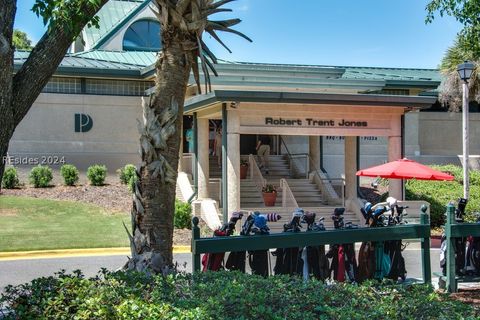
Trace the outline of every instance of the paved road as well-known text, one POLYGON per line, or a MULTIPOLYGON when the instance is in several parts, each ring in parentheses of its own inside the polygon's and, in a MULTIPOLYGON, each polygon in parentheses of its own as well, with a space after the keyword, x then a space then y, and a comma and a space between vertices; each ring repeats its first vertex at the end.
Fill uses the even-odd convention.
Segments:
MULTIPOLYGON (((96 275, 100 268, 104 267, 110 270, 115 270, 122 266, 127 260, 124 255, 108 256, 76 257, 23 260, 0 261, 0 292, 8 284, 16 285, 31 281, 33 279, 39 277, 53 275, 54 272, 64 269, 69 272, 79 268, 88 277, 96 275)), ((404 255, 409 278, 422 278, 421 262, 420 250, 413 244, 412 248, 408 248, 404 251, 404 255)), ((191 255, 187 253, 185 254, 175 254, 174 259, 179 265, 181 269, 191 272, 191 255), (186 262, 186 268, 183 266, 186 262)), ((439 253, 438 249, 431 249, 431 263, 433 272, 439 271, 439 253)))

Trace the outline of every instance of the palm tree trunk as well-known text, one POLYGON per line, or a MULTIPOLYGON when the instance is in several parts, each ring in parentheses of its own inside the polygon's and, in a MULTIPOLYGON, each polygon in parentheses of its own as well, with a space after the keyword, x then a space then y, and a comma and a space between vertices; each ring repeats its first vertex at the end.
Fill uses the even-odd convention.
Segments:
POLYGON ((132 234, 130 238, 131 242, 132 256, 127 265, 129 269, 158 273, 171 269, 173 265, 173 223, 174 219, 176 182, 179 157, 179 149, 183 116, 183 108, 187 83, 191 66, 187 57, 188 53, 182 49, 178 40, 179 45, 163 49, 157 61, 156 90, 149 104, 144 102, 144 122, 141 131, 141 147, 142 165, 137 173, 139 179, 136 184, 132 214, 132 234))

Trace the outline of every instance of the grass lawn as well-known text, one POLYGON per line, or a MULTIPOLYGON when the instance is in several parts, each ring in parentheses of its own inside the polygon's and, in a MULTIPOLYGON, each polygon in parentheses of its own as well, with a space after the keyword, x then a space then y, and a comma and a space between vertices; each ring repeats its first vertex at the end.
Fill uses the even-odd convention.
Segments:
POLYGON ((128 238, 121 221, 130 226, 130 216, 123 213, 112 213, 93 205, 67 201, 48 200, 24 197, 0 196, 0 252, 12 251, 83 248, 119 247, 128 246, 128 238))

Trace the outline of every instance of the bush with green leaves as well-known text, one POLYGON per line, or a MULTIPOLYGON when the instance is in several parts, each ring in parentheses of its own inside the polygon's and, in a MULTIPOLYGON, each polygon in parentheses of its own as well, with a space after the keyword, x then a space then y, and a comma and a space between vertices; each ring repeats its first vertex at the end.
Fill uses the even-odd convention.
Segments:
POLYGON ((174 227, 178 229, 182 229, 186 228, 191 229, 192 209, 191 205, 189 203, 176 200, 175 203, 174 225, 174 227))
POLYGON ((2 187, 6 189, 13 189, 19 186, 20 183, 19 180, 17 171, 15 167, 10 167, 6 168, 3 174, 2 183, 2 187))
POLYGON ((102 186, 104 185, 107 174, 107 167, 104 165, 93 165, 87 168, 87 177, 89 180, 91 185, 96 186, 102 186))
POLYGON ((45 188, 50 186, 50 183, 53 179, 53 173, 51 168, 47 166, 38 165, 32 169, 29 175, 29 179, 31 184, 36 188, 45 188))
MULTIPOLYGON (((456 178, 452 181, 446 181, 408 180, 405 185, 406 195, 406 200, 422 200, 430 203, 430 220, 432 227, 437 228, 445 223, 445 219, 446 207, 452 200, 456 205, 459 198, 463 197, 463 171, 461 167, 449 164, 450 165, 432 165, 431 167, 437 170, 453 175, 456 178)), ((466 209, 466 213, 465 217, 466 221, 473 222, 476 218, 475 213, 480 212, 480 172, 473 170, 469 172, 470 188, 470 197, 466 209)), ((389 193, 383 195, 379 201, 384 201, 389 193)))
POLYGON ((122 168, 117 170, 117 172, 119 176, 120 181, 122 184, 126 184, 131 192, 133 192, 135 183, 137 181, 136 166, 132 164, 128 164, 122 168))
POLYGON ((61 167, 61 174, 64 180, 64 184, 68 186, 73 186, 78 182, 79 178, 79 172, 77 168, 73 165, 69 164, 66 164, 61 167))
POLYGON ((429 285, 418 284, 408 285, 397 285, 390 282, 366 282, 360 285, 342 283, 326 284, 316 280, 305 282, 301 277, 275 276, 267 278, 235 272, 205 272, 192 274, 150 275, 132 272, 120 272, 110 273, 104 270, 97 277, 88 279, 78 271, 72 275, 61 273, 55 277, 43 277, 23 285, 6 287, 0 300, 11 313, 6 319, 203 319, 299 319, 303 320, 318 319, 478 319, 480 312, 470 305, 454 300, 448 295, 437 292, 429 285))

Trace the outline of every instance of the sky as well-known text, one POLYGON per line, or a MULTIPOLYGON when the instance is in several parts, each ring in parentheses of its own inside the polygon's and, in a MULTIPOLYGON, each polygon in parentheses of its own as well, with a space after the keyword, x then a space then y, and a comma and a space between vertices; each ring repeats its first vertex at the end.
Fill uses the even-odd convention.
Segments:
MULTIPOLYGON (((291 64, 386 67, 436 68, 447 48, 451 46, 461 25, 450 17, 437 17, 432 24, 425 24, 425 7, 429 0, 260 0, 238 0, 224 6, 233 9, 232 13, 214 15, 211 20, 238 17, 243 21, 234 28, 252 38, 253 44, 235 35, 221 34, 222 38, 233 53, 227 51, 207 35, 206 42, 218 58, 231 61, 291 64)), ((35 0, 18 0, 15 27, 27 33, 34 43, 40 39, 45 29, 42 23, 31 10, 35 0)))

